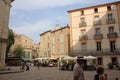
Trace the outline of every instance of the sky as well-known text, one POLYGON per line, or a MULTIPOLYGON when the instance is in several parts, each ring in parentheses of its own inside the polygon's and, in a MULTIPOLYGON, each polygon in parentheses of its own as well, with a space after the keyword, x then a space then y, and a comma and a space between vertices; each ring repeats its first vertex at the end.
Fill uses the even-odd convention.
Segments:
POLYGON ((16 0, 12 3, 11 12, 10 10, 10 15, 9 28, 13 30, 16 34, 23 34, 32 39, 33 41, 33 43, 39 43, 40 41, 40 34, 46 31, 55 29, 55 27, 58 23, 61 27, 65 27, 68 23, 69 25, 69 15, 67 11, 77 9, 86 7, 93 6, 101 4, 113 2, 118 1, 120 1, 120 0, 16 0))

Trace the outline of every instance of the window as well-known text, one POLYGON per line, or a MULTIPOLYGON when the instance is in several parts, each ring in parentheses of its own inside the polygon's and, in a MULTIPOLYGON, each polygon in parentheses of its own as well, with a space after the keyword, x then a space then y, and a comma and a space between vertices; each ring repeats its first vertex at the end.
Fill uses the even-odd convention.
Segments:
POLYGON ((81 32, 83 37, 84 35, 85 37, 85 30, 82 30, 81 32))
POLYGON ((84 25, 85 23, 85 18, 81 18, 81 25, 84 25))
POLYGON ((64 45, 60 45, 60 54, 64 54, 64 45))
POLYGON ((101 42, 96 42, 97 51, 101 51, 101 42))
POLYGON ((64 41, 64 35, 62 33, 60 36, 60 43, 63 43, 64 41))
POLYGON ((117 58, 118 57, 112 57, 112 64, 114 64, 118 63, 117 58))
POLYGON ((111 52, 115 52, 116 48, 115 41, 110 41, 110 50, 111 52))
POLYGON ((84 15, 84 11, 81 11, 81 15, 84 15))
POLYGON ((97 60, 98 61, 98 65, 102 65, 103 63, 102 64, 103 60, 100 56, 97 60))
POLYGON ((52 40, 52 44, 55 44, 55 40, 53 36, 52 40))
POLYGON ((82 53, 85 53, 86 51, 86 43, 82 43, 82 53))
POLYGON ((113 27, 109 27, 109 33, 114 33, 114 28, 113 27))
POLYGON ((100 34, 100 28, 96 28, 96 34, 100 34))
POLYGON ((108 15, 108 20, 112 20, 112 14, 108 14, 107 17, 108 15))
POLYGON ((48 49, 49 47, 49 42, 48 44, 48 49))
POLYGON ((84 23, 85 22, 85 18, 81 18, 81 23, 84 23))
POLYGON ((99 20, 99 16, 95 16, 94 19, 95 17, 95 22, 98 22, 99 20))
POLYGON ((98 8, 95 8, 94 11, 96 13, 98 13, 98 8))
POLYGON ((80 26, 84 27, 85 25, 86 27, 85 19, 86 18, 81 18, 80 21, 81 19, 80 26))
POLYGON ((86 25, 85 18, 80 18, 80 22, 79 26, 81 27, 85 27, 86 25))
POLYGON ((53 45, 52 49, 52 53, 53 55, 55 51, 55 47, 53 45))
POLYGON ((48 39, 49 41, 49 37, 48 35, 48 39))
POLYGON ((111 6, 107 6, 107 11, 111 11, 111 6))

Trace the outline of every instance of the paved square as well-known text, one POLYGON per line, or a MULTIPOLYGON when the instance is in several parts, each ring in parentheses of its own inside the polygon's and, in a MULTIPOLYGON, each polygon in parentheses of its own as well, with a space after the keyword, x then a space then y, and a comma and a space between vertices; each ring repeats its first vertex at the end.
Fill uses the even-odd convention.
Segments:
MULTIPOLYGON (((0 80, 73 80, 73 72, 71 71, 62 71, 57 68, 59 67, 40 67, 40 69, 37 69, 37 67, 30 67, 30 71, 26 71, 19 73, 4 74, 0 75, 0 80)), ((115 78, 120 76, 120 72, 117 70, 105 70, 105 73, 109 74, 108 75, 108 80, 115 80, 115 78)), ((85 79, 88 80, 93 80, 93 79, 95 72, 96 71, 84 71, 85 75, 85 79)))

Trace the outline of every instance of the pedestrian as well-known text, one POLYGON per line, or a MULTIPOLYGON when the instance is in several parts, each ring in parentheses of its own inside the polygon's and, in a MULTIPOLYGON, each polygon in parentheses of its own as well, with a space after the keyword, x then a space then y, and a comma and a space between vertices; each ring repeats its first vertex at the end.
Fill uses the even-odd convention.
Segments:
POLYGON ((30 67, 29 68, 30 64, 29 62, 26 62, 26 71, 29 71, 30 67))
POLYGON ((37 66, 38 70, 40 67, 40 63, 38 61, 37 66))
POLYGON ((83 57, 77 57, 76 64, 74 65, 73 72, 74 76, 74 80, 85 80, 84 75, 83 68, 84 62, 83 57))
POLYGON ((94 77, 94 80, 107 80, 108 78, 107 79, 107 74, 104 74, 104 68, 103 67, 99 67, 96 69, 96 73, 94 77))
POLYGON ((23 61, 21 65, 22 66, 21 70, 24 71, 25 66, 23 61))

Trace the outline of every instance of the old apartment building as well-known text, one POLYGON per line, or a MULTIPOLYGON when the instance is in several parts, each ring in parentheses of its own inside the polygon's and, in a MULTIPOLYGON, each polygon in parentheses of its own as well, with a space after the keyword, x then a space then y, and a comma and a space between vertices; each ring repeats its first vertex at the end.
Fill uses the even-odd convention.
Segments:
POLYGON ((69 44, 70 46, 69 41, 69 26, 64 27, 60 27, 60 25, 56 25, 56 29, 54 30, 50 30, 45 32, 41 34, 40 35, 40 53, 41 57, 57 58, 58 58, 62 55, 68 55, 69 53, 69 44))
POLYGON ((35 43, 34 43, 32 47, 32 59, 38 58, 39 56, 40 49, 39 48, 40 44, 38 43, 39 44, 35 43))
POLYGON ((5 66, 5 60, 6 46, 8 38, 8 31, 9 17, 10 12, 11 4, 14 0, 0 0, 0 69, 3 69, 5 66))
POLYGON ((70 49, 71 55, 76 56, 92 55, 97 57, 97 65, 102 65, 105 67, 107 67, 107 64, 110 63, 120 63, 120 1, 119 1, 117 2, 116 2, 104 4, 93 6, 68 11, 70 18, 70 49))
POLYGON ((42 57, 50 57, 51 47, 50 49, 51 43, 51 30, 45 32, 41 34, 40 35, 40 52, 39 56, 42 57))
POLYGON ((15 38, 14 46, 13 44, 10 51, 12 53, 13 53, 15 48, 19 45, 20 45, 24 48, 24 52, 23 59, 26 60, 31 60, 32 58, 32 50, 33 42, 32 44, 33 40, 26 36, 22 34, 16 34, 14 38, 15 38))

